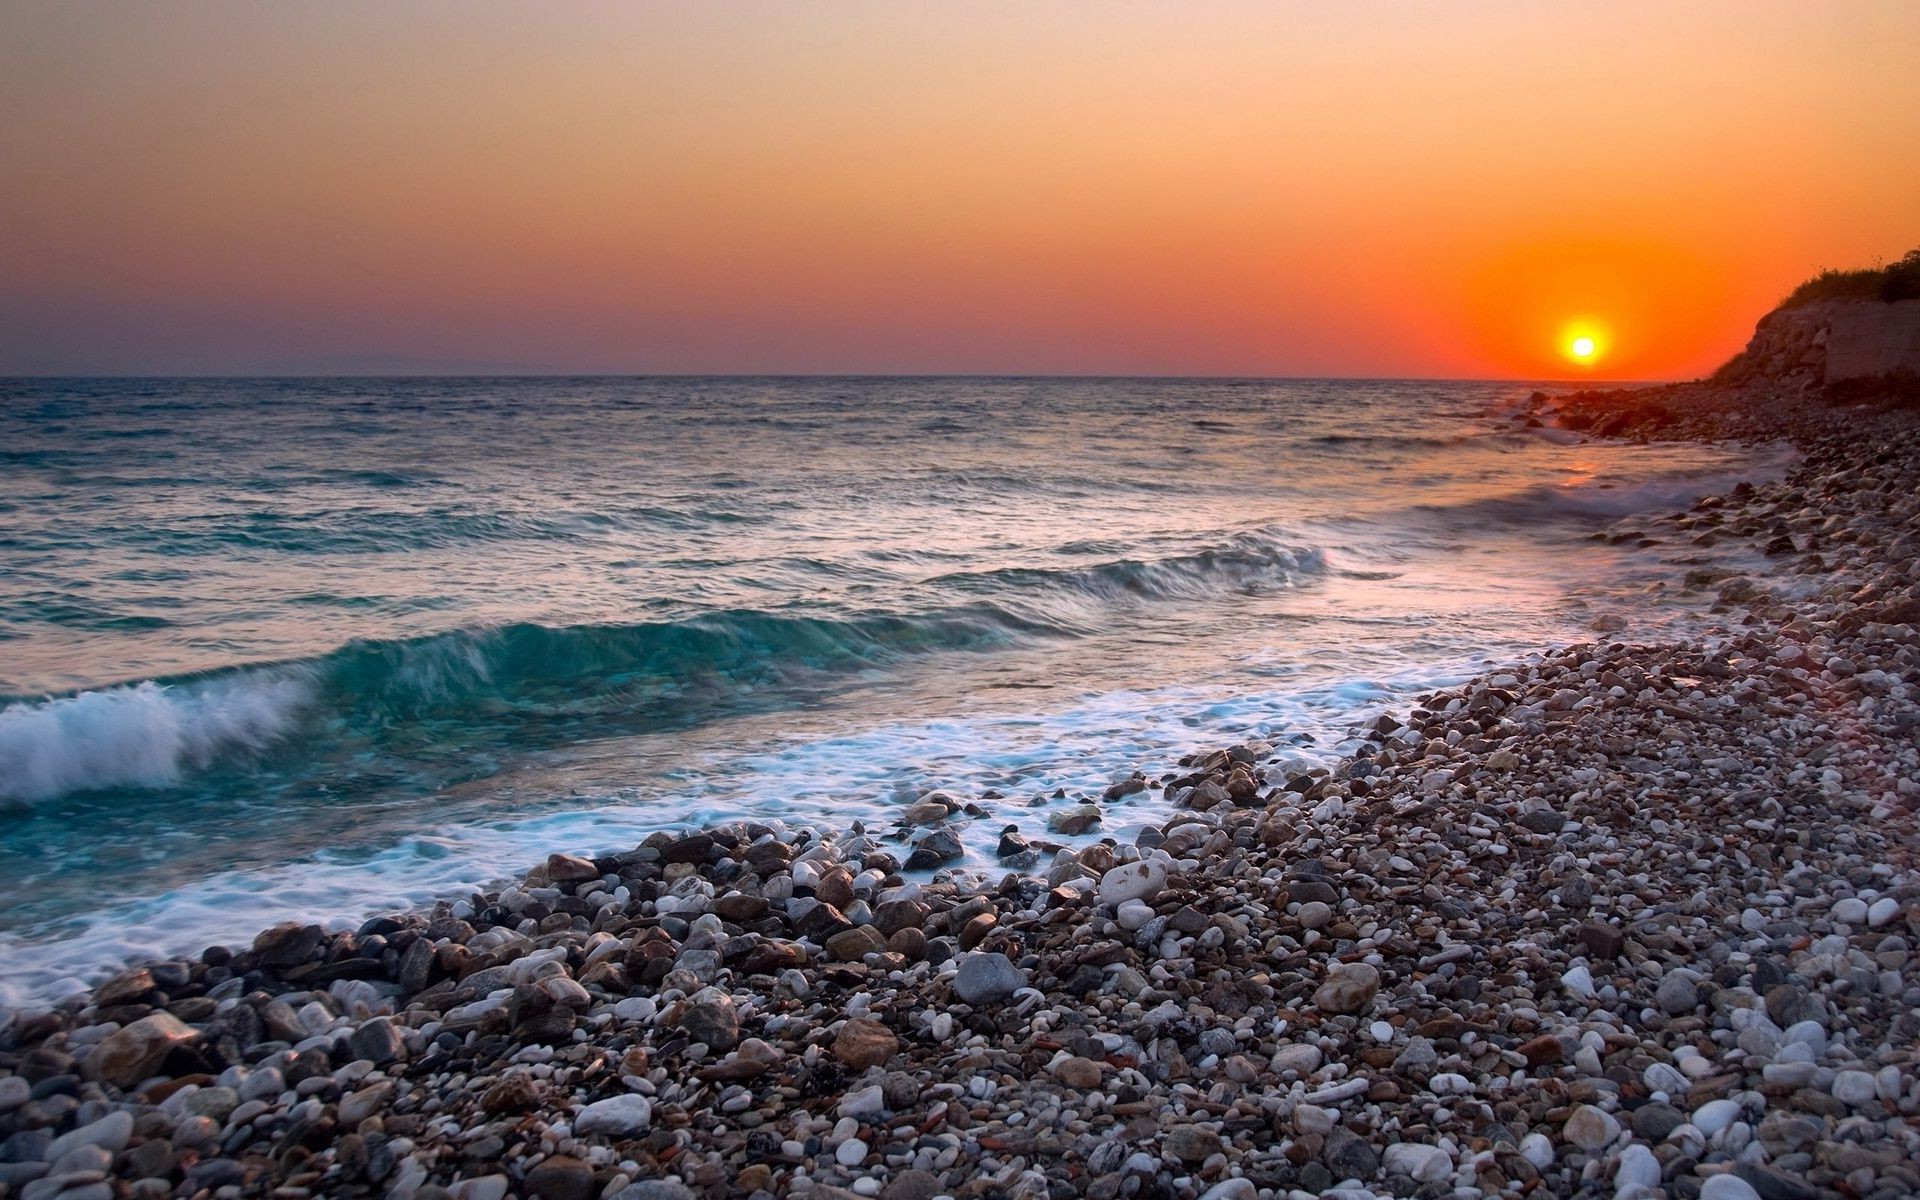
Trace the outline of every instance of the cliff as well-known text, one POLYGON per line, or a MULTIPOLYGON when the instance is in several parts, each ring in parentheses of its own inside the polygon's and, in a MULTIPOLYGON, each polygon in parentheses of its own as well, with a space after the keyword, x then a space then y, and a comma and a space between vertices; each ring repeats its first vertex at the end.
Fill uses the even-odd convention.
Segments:
POLYGON ((1873 299, 1834 299, 1778 308, 1762 317, 1745 349, 1715 374, 1715 382, 1738 384, 1763 380, 1806 387, 1901 373, 1920 374, 1920 299, 1886 302, 1873 299))

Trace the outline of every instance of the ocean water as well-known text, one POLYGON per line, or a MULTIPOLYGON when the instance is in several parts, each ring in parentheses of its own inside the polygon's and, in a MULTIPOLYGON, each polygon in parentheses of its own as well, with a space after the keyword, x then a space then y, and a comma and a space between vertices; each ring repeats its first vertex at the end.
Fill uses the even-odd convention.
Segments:
MULTIPOLYGON (((981 799, 994 814, 967 831, 969 869, 987 870, 1001 825, 1043 834, 1047 815, 1125 775, 1225 741, 1260 736, 1307 762, 1331 759, 1370 714, 1495 662, 1582 637, 1599 610, 1659 621, 1643 561, 1588 535, 1625 513, 1662 510, 1780 465, 1778 456, 1688 445, 1628 447, 1527 428, 1511 415, 1527 383, 943 379, 550 379, 0 382, 0 1004, 55 996, 133 956, 194 951, 288 917, 338 922, 464 892, 562 851, 628 847, 650 832, 745 816, 891 831, 903 802, 933 786, 981 799)), ((1154 791, 1112 806, 1100 835, 1125 837, 1161 811, 1154 791)))

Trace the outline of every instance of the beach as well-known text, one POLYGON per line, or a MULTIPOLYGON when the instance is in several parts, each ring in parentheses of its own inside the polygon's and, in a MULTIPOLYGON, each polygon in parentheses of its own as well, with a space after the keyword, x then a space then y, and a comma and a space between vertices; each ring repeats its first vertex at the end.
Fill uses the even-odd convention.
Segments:
MULTIPOLYGON (((1912 975, 1920 883, 1914 872, 1920 715, 1920 436, 1912 411, 1833 407, 1808 394, 1743 403, 1732 422, 1671 392, 1653 428, 1618 422, 1612 436, 1791 438, 1803 455, 1786 477, 1631 518, 1593 536, 1657 557, 1737 550, 1765 566, 1738 574, 1708 557, 1677 586, 1705 623, 1699 637, 1639 643, 1604 630, 1427 694, 1374 719, 1354 753, 1294 774, 1271 744, 1197 745, 1089 798, 1090 820, 1144 791, 1164 796, 1172 814, 1127 838, 1047 850, 1043 833, 1001 833, 982 798, 934 789, 905 806, 893 828, 732 822, 699 832, 660 832, 625 850, 528 845, 529 875, 512 885, 334 932, 292 922, 238 945, 130 969, 60 1007, 15 1012, 0 1041, 0 1185, 21 1197, 410 1195, 423 1197, 954 1196, 1208 1197, 1665 1194, 1684 1197, 1899 1197, 1920 1193, 1920 986, 1912 975), (964 843, 1010 869, 947 876, 964 843)), ((1543 394, 1521 418, 1577 424, 1636 402, 1543 394)))

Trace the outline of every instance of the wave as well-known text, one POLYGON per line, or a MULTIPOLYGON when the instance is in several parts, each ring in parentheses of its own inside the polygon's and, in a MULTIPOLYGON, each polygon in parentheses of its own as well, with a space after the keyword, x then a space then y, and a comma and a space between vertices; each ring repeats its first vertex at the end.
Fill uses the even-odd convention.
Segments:
MULTIPOLYGON (((1030 592, 1062 592, 1107 603, 1140 599, 1158 601, 1202 599, 1228 592, 1260 592, 1291 585, 1304 576, 1324 571, 1324 557, 1317 548, 1299 546, 1266 529, 1233 534, 1224 545, 1158 559, 1122 559, 1082 568, 1009 568, 980 572, 956 573, 938 577, 933 582, 966 590, 1010 588, 1030 592)), ((1069 543, 1061 552, 1076 554, 1085 543, 1069 543)))
POLYGON ((1763 454, 1738 469, 1616 481, 1589 480, 1567 485, 1533 485, 1504 494, 1476 498, 1464 503, 1416 505, 1414 511, 1489 520, 1505 524, 1524 524, 1544 520, 1599 520, 1684 509, 1705 496, 1721 493, 1740 483, 1782 478, 1792 457, 1786 453, 1763 454))
POLYGON ((82 792, 173 788, 195 771, 252 769, 317 756, 403 765, 435 756, 459 757, 469 771, 499 750, 637 730, 682 727, 740 707, 803 698, 826 679, 933 651, 988 650, 1023 639, 1082 636, 1109 626, 1114 604, 1201 599, 1280 587, 1322 568, 1318 552, 1258 531, 1233 536, 1219 546, 1156 560, 1121 560, 1074 569, 1014 568, 937 577, 922 586, 940 605, 918 612, 811 613, 728 610, 681 619, 629 624, 553 626, 525 623, 400 639, 352 642, 320 657, 133 683, 47 699, 14 698, 0 707, 0 804, 17 807, 82 792))
POLYGON ((310 701, 309 680, 297 673, 263 676, 247 673, 237 677, 209 680, 189 688, 170 687, 153 681, 0 709, 0 802, 15 804, 49 799, 72 792, 125 788, 163 788, 177 783, 188 768, 203 768, 234 750, 257 750, 284 736, 310 701))

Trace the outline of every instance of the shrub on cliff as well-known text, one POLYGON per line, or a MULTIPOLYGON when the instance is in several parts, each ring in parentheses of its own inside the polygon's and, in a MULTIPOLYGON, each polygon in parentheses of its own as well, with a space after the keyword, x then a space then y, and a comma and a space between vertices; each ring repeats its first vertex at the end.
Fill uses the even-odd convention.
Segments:
POLYGON ((1876 299, 1886 302, 1920 298, 1920 248, 1916 248, 1896 262, 1885 267, 1844 271, 1829 269, 1802 283, 1782 301, 1778 308, 1790 308, 1830 299, 1876 299))

